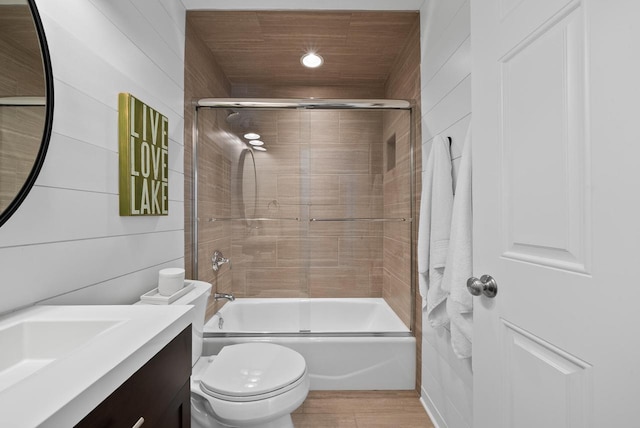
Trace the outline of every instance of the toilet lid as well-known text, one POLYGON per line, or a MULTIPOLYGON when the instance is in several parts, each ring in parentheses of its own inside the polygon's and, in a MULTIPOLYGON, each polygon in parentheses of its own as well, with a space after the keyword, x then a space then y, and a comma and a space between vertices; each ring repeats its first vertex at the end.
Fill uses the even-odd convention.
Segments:
POLYGON ((277 390, 283 389, 299 380, 306 372, 306 362, 300 354, 286 347, 269 343, 244 343, 244 344, 225 346, 205 371, 200 382, 202 390, 214 396, 237 397, 251 397, 270 393, 277 390))

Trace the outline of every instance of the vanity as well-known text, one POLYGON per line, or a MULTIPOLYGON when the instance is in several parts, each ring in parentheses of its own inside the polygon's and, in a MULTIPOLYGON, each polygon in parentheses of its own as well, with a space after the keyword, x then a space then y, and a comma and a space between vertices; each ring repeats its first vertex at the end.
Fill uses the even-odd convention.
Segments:
POLYGON ((190 420, 191 328, 192 306, 138 306, 34 306, 0 318, 0 426, 14 427, 190 427, 190 420))

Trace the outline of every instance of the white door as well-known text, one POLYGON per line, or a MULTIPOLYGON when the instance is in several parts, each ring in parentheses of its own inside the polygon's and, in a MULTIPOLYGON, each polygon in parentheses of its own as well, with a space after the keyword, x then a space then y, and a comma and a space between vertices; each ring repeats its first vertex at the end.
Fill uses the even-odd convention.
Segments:
POLYGON ((640 261, 640 0, 471 0, 473 106, 474 276, 491 275, 499 285, 496 298, 474 297, 474 428, 640 427, 640 277, 637 273, 640 261))

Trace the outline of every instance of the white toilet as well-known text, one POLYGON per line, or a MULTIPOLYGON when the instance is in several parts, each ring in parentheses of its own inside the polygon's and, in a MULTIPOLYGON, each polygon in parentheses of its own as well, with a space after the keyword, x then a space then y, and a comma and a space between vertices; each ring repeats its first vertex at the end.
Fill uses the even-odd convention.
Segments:
POLYGON ((207 301, 211 291, 211 284, 199 281, 191 281, 195 287, 171 304, 194 305, 192 361, 191 394, 192 428, 240 427, 287 428, 293 427, 290 413, 300 406, 307 396, 310 383, 304 358, 298 353, 286 347, 269 343, 247 343, 228 346, 222 349, 217 356, 201 356, 203 347, 203 330, 207 301))

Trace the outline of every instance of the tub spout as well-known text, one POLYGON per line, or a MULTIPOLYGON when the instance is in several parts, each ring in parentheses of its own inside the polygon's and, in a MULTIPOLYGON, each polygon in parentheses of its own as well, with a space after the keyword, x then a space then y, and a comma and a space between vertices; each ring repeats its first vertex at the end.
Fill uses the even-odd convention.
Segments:
POLYGON ((214 298, 216 301, 220 299, 226 299, 230 301, 234 301, 235 299, 235 298, 233 294, 225 293, 214 293, 214 298))

